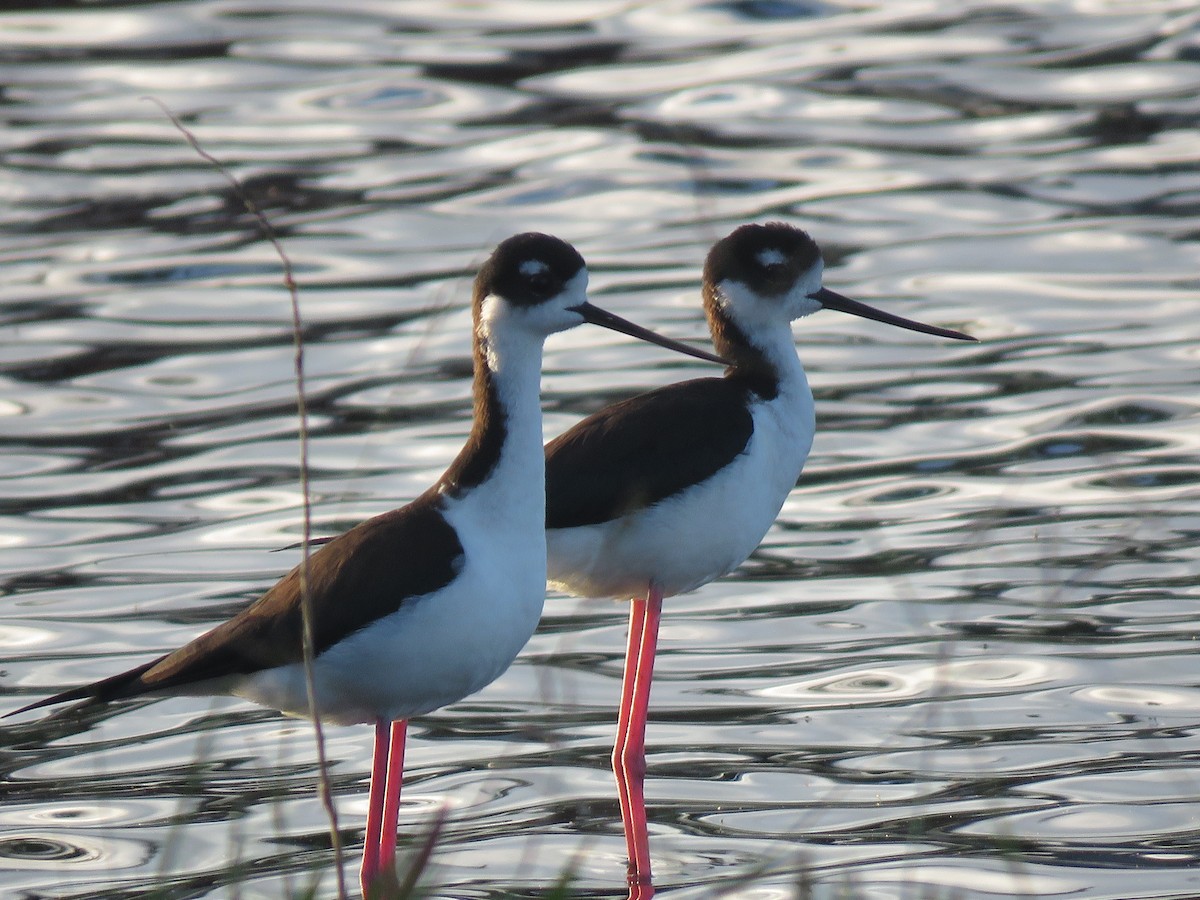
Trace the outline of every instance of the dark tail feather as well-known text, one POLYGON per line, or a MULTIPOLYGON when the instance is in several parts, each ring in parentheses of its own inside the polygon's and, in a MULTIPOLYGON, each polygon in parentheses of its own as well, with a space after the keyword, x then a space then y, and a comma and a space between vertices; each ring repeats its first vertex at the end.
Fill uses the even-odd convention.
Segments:
POLYGON ((138 695, 154 689, 143 684, 140 679, 143 674, 161 661, 161 657, 127 671, 88 685, 73 688, 50 697, 42 699, 1 716, 5 718, 36 709, 73 701, 83 701, 82 706, 89 706, 138 695))

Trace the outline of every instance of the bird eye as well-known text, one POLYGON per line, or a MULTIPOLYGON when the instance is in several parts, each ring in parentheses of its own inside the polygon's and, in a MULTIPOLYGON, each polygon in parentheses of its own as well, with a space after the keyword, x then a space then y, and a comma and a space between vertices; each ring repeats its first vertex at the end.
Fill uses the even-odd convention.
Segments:
POLYGON ((774 270, 784 265, 786 261, 786 256, 782 251, 776 248, 768 248, 760 251, 756 257, 758 263, 765 269, 769 271, 774 270))
POLYGON ((552 288, 553 278, 549 266, 541 260, 528 260, 520 265, 520 272, 531 290, 538 293, 544 293, 552 288))

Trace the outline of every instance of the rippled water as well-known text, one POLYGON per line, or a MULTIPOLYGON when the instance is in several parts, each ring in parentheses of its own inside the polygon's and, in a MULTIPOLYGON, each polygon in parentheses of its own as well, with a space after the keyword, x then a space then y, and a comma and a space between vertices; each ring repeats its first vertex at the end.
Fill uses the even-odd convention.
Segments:
MULTIPOLYGON (((820 432, 804 477, 759 552, 734 576, 668 603, 650 725, 648 799, 658 886, 670 897, 836 895, 903 897, 1200 897, 1200 680, 1194 619, 1200 535, 1200 141, 1200 34, 1193 2, 628 2, 484 3, 201 0, 175 3, 41 3, 0 15, 4 111, 0 220, 0 641, 6 709, 170 649, 231 612, 289 567, 300 522, 289 313, 275 257, 219 174, 197 157, 145 96, 166 102, 239 177, 280 230, 303 287, 317 527, 328 532, 411 498, 438 474, 464 437, 469 415, 467 312, 469 273, 498 239, 528 227, 557 233, 581 247, 604 305, 677 336, 701 338, 697 270, 709 243, 743 221, 782 218, 808 227, 823 245, 834 289, 983 339, 963 346, 827 313, 797 325, 798 345, 817 392, 820 432)), ((335 883, 309 727, 233 701, 186 698, 124 705, 65 720, 24 720, 1 731, 0 886, 11 897, 278 896, 335 883)), ((402 827, 404 847, 416 847, 439 806, 450 810, 430 881, 444 897, 537 896, 573 864, 581 895, 620 896, 625 852, 608 762, 624 637, 623 606, 557 598, 519 664, 485 692, 413 725, 402 827)), ((611 399, 707 370, 595 329, 552 339, 544 382, 549 435, 611 399)), ((360 840, 371 739, 364 729, 333 729, 329 749, 351 872, 360 840)))

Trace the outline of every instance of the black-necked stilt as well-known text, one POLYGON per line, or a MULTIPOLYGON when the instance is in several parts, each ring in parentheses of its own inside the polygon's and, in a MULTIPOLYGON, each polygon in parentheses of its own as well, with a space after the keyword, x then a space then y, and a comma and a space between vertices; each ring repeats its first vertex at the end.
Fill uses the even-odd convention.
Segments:
POLYGON ((822 309, 832 309, 935 335, 973 341, 969 335, 904 319, 853 301, 822 286, 823 264, 817 244, 802 230, 780 223, 741 226, 711 248, 703 273, 703 300, 716 351, 732 363, 722 378, 706 378, 675 384, 609 405, 546 445, 548 568, 550 582, 580 596, 633 598, 614 759, 629 852, 631 897, 651 896, 650 863, 643 799, 645 722, 663 597, 691 590, 735 569, 753 552, 777 516, 809 453, 815 429, 813 396, 794 346, 790 322, 822 309))
MULTIPOLYGON (((589 322, 720 363, 721 359, 659 336, 591 305, 586 296, 588 275, 583 259, 569 243, 531 232, 503 241, 478 273, 474 291, 474 422, 465 446, 436 484, 407 506, 370 519, 329 542, 310 558, 307 574, 315 649, 313 668, 316 709, 328 722, 375 724, 374 758, 362 876, 364 892, 393 861, 407 719, 456 701, 488 684, 507 668, 534 631, 542 610, 546 580, 544 463, 539 388, 543 341, 549 334, 589 322)), ((230 693, 294 715, 310 714, 302 648, 301 567, 297 567, 246 610, 176 651, 121 674, 30 704, 18 712, 77 699, 92 704, 164 690, 230 693)))

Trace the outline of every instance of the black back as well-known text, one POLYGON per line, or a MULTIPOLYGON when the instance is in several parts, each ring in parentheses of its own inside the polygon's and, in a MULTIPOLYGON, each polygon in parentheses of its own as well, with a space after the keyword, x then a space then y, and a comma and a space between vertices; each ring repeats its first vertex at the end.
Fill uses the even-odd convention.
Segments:
POLYGON ((547 529, 564 528, 603 523, 662 500, 717 473, 745 449, 754 429, 749 406, 753 392, 750 382, 735 374, 722 378, 697 379, 660 388, 611 405, 584 420, 546 445, 547 485, 547 529))

